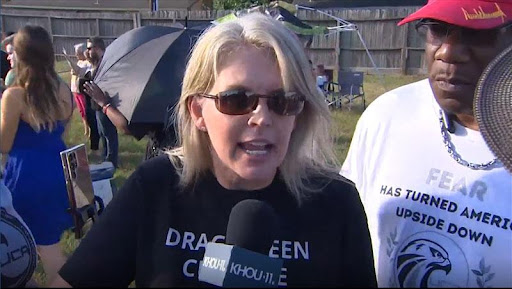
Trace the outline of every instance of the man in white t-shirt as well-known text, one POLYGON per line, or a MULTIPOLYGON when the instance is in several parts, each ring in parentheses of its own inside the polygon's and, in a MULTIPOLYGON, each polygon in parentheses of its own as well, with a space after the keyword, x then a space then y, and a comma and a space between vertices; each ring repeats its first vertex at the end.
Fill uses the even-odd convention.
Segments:
POLYGON ((357 125, 347 158, 340 173, 355 182, 365 208, 371 233, 378 284, 383 287, 512 287, 512 176, 495 157, 483 140, 473 113, 473 101, 476 84, 484 68, 501 51, 512 43, 512 1, 508 0, 429 0, 428 4, 402 21, 398 25, 417 20, 416 29, 426 37, 425 60, 428 64, 428 79, 404 86, 384 94, 374 101, 362 115, 357 125))

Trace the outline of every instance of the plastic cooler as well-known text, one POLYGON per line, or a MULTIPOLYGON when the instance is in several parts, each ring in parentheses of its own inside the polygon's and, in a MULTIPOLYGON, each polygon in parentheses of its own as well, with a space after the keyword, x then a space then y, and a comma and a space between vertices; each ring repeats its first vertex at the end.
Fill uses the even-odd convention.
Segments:
POLYGON ((91 178, 92 183, 95 196, 102 198, 104 206, 107 206, 110 201, 111 201, 113 196, 116 192, 116 188, 113 182, 111 181, 114 175, 115 169, 111 162, 105 162, 98 164, 90 164, 89 167, 91 178))

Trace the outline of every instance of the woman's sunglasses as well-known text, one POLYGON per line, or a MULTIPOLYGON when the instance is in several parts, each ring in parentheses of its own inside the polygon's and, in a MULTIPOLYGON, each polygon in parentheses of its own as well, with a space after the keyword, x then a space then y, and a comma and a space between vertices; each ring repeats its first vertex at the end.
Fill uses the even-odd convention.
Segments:
POLYGON ((276 91, 269 95, 261 95, 250 92, 244 89, 234 89, 226 91, 220 92, 216 95, 212 95, 203 93, 199 93, 192 96, 199 96, 215 100, 216 108, 222 113, 229 115, 243 115, 252 112, 257 108, 260 98, 267 98, 267 104, 270 110, 279 115, 288 116, 298 115, 303 110, 305 101, 304 97, 294 92, 276 91))

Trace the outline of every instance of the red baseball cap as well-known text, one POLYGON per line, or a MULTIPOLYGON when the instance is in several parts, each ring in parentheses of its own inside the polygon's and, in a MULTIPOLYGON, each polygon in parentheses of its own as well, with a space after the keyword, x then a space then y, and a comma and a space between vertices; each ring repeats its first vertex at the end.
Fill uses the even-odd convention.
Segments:
POLYGON ((495 28, 512 21, 512 0, 429 0, 427 4, 398 23, 399 26, 409 22, 424 18, 428 18, 437 20, 463 27, 475 29, 490 29, 495 28))

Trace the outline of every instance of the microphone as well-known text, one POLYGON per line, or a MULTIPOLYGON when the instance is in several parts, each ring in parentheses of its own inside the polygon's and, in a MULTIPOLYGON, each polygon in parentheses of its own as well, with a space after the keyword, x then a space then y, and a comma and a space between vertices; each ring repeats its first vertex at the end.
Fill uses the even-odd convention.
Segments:
POLYGON ((248 199, 240 202, 233 207, 230 214, 226 234, 226 243, 247 249, 267 256, 274 240, 279 229, 278 218, 273 208, 263 201, 252 199, 248 199))
POLYGON ((226 235, 226 244, 212 243, 207 244, 204 257, 199 266, 198 280, 225 288, 244 287, 275 288, 278 284, 284 260, 267 257, 278 230, 278 218, 273 209, 267 204, 259 200, 249 199, 240 202, 234 206, 230 213, 226 235))

